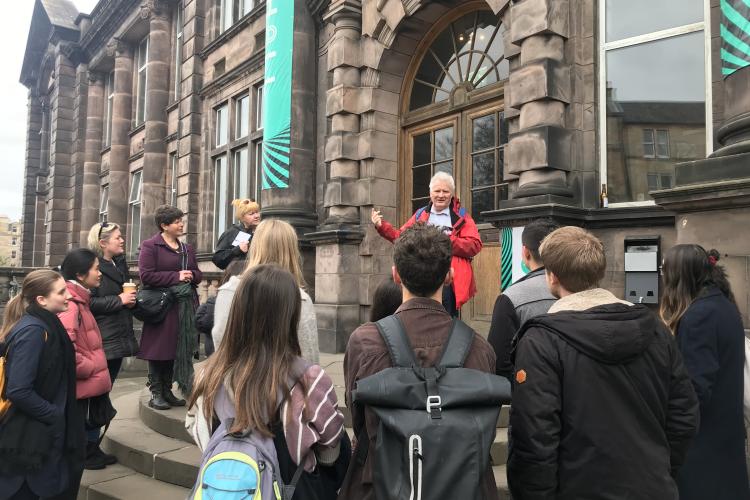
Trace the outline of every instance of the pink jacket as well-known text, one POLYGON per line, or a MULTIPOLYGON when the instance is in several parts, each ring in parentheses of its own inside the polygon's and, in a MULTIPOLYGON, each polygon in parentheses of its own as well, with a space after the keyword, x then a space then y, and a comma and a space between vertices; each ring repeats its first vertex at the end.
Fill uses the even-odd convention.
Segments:
POLYGON ((68 282, 66 287, 72 296, 67 311, 57 314, 74 344, 76 355, 76 373, 77 377, 76 390, 76 399, 84 399, 100 395, 109 392, 112 387, 100 332, 98 326, 89 306, 90 292, 78 283, 68 282))

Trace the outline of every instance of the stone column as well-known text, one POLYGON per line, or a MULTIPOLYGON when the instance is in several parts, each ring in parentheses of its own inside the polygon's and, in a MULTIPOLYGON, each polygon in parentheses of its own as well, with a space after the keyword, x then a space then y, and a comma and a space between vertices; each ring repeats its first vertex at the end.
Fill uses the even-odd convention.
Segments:
POLYGON ((69 214, 73 191, 70 186, 70 177, 72 173, 72 161, 74 125, 74 105, 76 70, 58 45, 55 56, 55 84, 50 99, 50 144, 49 151, 50 165, 49 188, 47 199, 49 212, 46 233, 45 265, 53 266, 60 263, 70 247, 69 214))
POLYGON ((518 187, 512 198, 526 198, 542 195, 572 197, 573 193, 568 184, 567 174, 571 169, 571 133, 565 126, 565 110, 571 99, 571 80, 570 65, 565 61, 564 44, 568 37, 570 12, 568 0, 521 0, 512 6, 511 42, 521 47, 520 66, 511 69, 509 85, 509 106, 520 111, 518 131, 512 134, 508 146, 506 160, 509 174, 518 175, 518 187))
MULTIPOLYGON (((202 102, 199 93, 203 85, 203 62, 200 55, 204 47, 204 10, 199 0, 183 0, 183 46, 181 96, 179 108, 178 138, 177 193, 177 206, 187 214, 185 230, 189 241, 194 244, 199 243, 198 238, 200 195, 201 141, 202 102)), ((205 248, 212 248, 213 241, 205 241, 205 248)))
POLYGON ((143 4, 141 8, 141 16, 149 20, 149 36, 145 120, 145 132, 141 220, 141 242, 155 233, 157 229, 152 221, 156 207, 165 203, 165 171, 168 161, 165 139, 167 135, 167 115, 166 108, 169 103, 169 65, 171 53, 169 12, 164 2, 152 0, 143 4))
POLYGON ((84 194, 85 145, 87 132, 89 75, 87 64, 81 62, 81 57, 79 51, 75 49, 74 56, 77 62, 74 107, 74 128, 71 160, 72 170, 70 181, 73 197, 71 201, 69 216, 69 246, 74 247, 87 247, 88 233, 92 223, 88 225, 83 219, 84 206, 97 205, 98 195, 88 198, 84 194))
POLYGON ((114 85, 111 142, 109 158, 109 194, 108 219, 122 226, 127 225, 128 190, 129 184, 129 153, 130 143, 129 134, 131 127, 132 103, 133 55, 131 47, 116 38, 108 46, 109 53, 114 56, 114 85))
POLYGON ((89 229, 98 221, 100 197, 100 184, 99 179, 103 130, 104 84, 104 75, 100 73, 88 72, 88 101, 86 119, 85 150, 83 169, 83 179, 81 217, 81 245, 85 245, 89 229))
POLYGON ((360 281, 361 271, 359 244, 364 236, 360 226, 358 186, 360 175, 360 118, 359 111, 361 92, 361 3, 350 0, 338 0, 331 3, 323 18, 334 24, 334 36, 327 53, 327 70, 333 73, 332 87, 328 89, 325 110, 326 116, 331 118, 331 128, 326 138, 325 161, 328 165, 329 176, 325 184, 324 207, 327 211, 327 217, 317 231, 307 236, 316 247, 316 291, 315 298, 320 349, 324 352, 343 352, 350 334, 360 323, 360 281))
POLYGON ((43 119, 42 101, 34 87, 28 91, 27 106, 27 119, 25 165, 24 170, 24 185, 21 224, 22 237, 20 246, 21 256, 21 266, 28 267, 34 265, 34 242, 37 225, 36 215, 37 193, 37 178, 41 169, 41 158, 43 119))

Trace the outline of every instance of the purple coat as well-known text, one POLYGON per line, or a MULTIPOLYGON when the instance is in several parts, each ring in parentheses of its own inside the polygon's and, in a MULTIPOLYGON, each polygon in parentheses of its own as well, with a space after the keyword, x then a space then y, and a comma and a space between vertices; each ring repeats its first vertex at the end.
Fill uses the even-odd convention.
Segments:
MULTIPOLYGON (((168 287, 180 284, 179 279, 179 272, 181 268, 181 254, 169 247, 159 233, 141 244, 138 266, 142 285, 154 287, 168 287)), ((178 305, 174 303, 162 323, 156 324, 144 323, 140 346, 139 358, 152 361, 163 360, 174 360, 176 351, 178 334, 178 305)), ((194 273, 192 283, 195 287, 202 279, 202 273, 198 268, 195 250, 189 245, 185 244, 188 256, 186 268, 194 273)), ((195 304, 197 305, 197 293, 195 304)))

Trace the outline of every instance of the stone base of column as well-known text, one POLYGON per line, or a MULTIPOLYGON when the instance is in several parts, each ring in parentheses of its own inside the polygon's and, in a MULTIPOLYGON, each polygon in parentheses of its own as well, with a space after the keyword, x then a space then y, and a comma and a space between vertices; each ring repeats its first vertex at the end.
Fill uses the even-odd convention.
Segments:
POLYGON ((319 348, 321 352, 328 353, 341 353, 345 352, 349 337, 354 330, 360 325, 360 306, 357 304, 347 304, 343 305, 329 304, 316 304, 316 311, 318 331, 319 348))

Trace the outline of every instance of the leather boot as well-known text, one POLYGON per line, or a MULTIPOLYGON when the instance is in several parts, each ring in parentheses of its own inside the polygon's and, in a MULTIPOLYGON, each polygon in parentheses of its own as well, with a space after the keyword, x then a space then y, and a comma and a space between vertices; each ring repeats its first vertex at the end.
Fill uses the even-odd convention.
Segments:
POLYGON ((99 470, 104 469, 107 464, 102 456, 97 453, 98 446, 96 442, 87 442, 86 449, 86 453, 84 465, 84 469, 89 470, 99 470))
POLYGON ((162 383, 160 374, 156 373, 148 373, 148 386, 151 393, 151 398, 148 403, 149 407, 159 410, 167 410, 171 408, 170 404, 164 398, 162 394, 162 383))
POLYGON ((186 405, 186 401, 175 396, 172 391, 173 379, 173 375, 174 371, 173 367, 165 368, 161 374, 162 376, 161 380, 162 386, 162 395, 165 401, 172 407, 181 407, 186 405))

